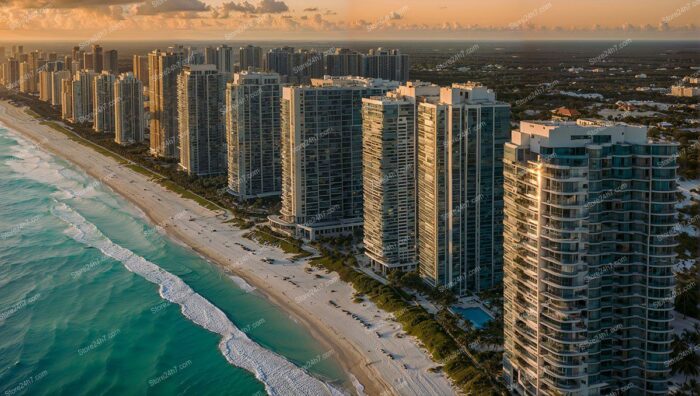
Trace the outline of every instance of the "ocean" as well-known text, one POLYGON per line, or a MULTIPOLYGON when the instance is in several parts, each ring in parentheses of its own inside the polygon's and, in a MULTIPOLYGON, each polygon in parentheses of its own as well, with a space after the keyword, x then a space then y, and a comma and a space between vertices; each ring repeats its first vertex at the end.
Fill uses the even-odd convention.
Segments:
POLYGON ((255 395, 341 394, 353 387, 332 353, 319 345, 289 315, 266 300, 242 280, 234 278, 195 253, 158 232, 137 209, 102 184, 66 162, 44 151, 0 124, 0 396, 35 395, 255 395))

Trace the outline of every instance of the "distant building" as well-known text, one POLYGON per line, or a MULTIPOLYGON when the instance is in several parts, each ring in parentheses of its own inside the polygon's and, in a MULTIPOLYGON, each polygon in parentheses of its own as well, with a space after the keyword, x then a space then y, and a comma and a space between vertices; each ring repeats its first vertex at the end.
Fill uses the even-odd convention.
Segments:
POLYGON ((114 133, 114 109, 115 99, 114 90, 115 76, 106 70, 94 77, 94 83, 93 106, 94 111, 93 122, 93 131, 100 133, 114 133))
POLYGON ((325 55, 325 66, 326 74, 330 76, 358 76, 356 77, 366 76, 366 71, 365 56, 362 54, 353 50, 344 48, 337 48, 334 53, 328 54, 325 55))
POLYGON ((228 151, 228 184, 229 192, 243 199, 280 195, 282 175, 280 153, 280 107, 281 91, 280 76, 276 73, 243 72, 234 74, 232 82, 228 83, 226 91, 226 131, 228 151))
POLYGON ((150 150, 152 155, 167 158, 179 158, 178 95, 177 81, 185 61, 183 53, 175 49, 165 52, 156 50, 148 54, 149 72, 149 97, 150 119, 150 150))
POLYGON ((233 48, 226 45, 223 45, 216 48, 216 62, 217 70, 221 73, 225 75, 225 79, 227 80, 231 78, 231 75, 234 71, 234 52, 233 48))
POLYGON ((109 50, 105 52, 103 57, 104 61, 104 70, 112 74, 118 74, 119 70, 118 63, 118 54, 117 50, 109 50))
POLYGON ((137 55, 133 55, 132 64, 133 73, 136 78, 139 79, 144 87, 148 87, 149 81, 148 56, 137 55))
POLYGON ((23 62, 19 64, 19 91, 23 93, 30 93, 36 91, 34 84, 33 74, 33 70, 31 66, 28 62, 23 62))
POLYGON ((382 95, 398 86, 398 82, 354 77, 329 77, 322 79, 312 79, 311 86, 283 87, 281 109, 282 141, 282 208, 280 216, 270 216, 271 226, 281 232, 310 240, 340 234, 350 234, 361 229, 363 210, 362 159, 362 98, 382 95))
POLYGON ((224 101, 225 79, 223 74, 219 73, 214 65, 192 65, 184 67, 178 78, 178 117, 180 141, 180 168, 191 175, 202 176, 213 176, 226 174, 226 145, 223 108, 224 101))
POLYGON ((500 285, 502 280, 503 209, 503 147, 510 137, 510 105, 496 100, 495 92, 479 84, 470 82, 441 88, 439 99, 419 103, 417 129, 417 181, 418 255, 420 275, 433 287, 451 289, 458 295, 483 291, 500 285))
POLYGON ((700 87, 680 86, 671 86, 671 95, 678 97, 695 97, 700 96, 700 87))
POLYGON ((80 66, 80 70, 90 70, 94 71, 95 69, 94 54, 92 53, 87 53, 83 52, 82 55, 82 63, 80 66))
POLYGON ((122 145, 144 142, 144 134, 145 120, 143 94, 143 86, 141 80, 135 77, 134 73, 121 73, 114 83, 115 111, 115 142, 122 145))
POLYGON ((94 114, 94 103, 93 99, 94 91, 94 78, 97 74, 91 70, 83 70, 76 73, 71 83, 72 85, 72 91, 71 95, 72 103, 71 107, 72 115, 71 121, 74 123, 92 123, 94 114))
POLYGON ((101 46, 97 44, 92 44, 92 54, 93 68, 96 73, 101 73, 104 69, 104 65, 103 50, 101 46))
POLYGON ((438 98, 440 91, 440 86, 419 82, 410 82, 394 91, 389 92, 384 96, 377 96, 363 99, 363 139, 362 143, 364 222, 364 243, 365 253, 374 269, 384 273, 396 269, 408 271, 417 269, 416 175, 417 167, 416 161, 417 147, 416 122, 417 102, 428 97, 438 98))
POLYGON ((271 49, 265 54, 264 65, 266 71, 274 72, 279 74, 283 81, 287 81, 289 76, 292 74, 292 59, 294 52, 294 47, 284 47, 282 48, 277 48, 271 49))
POLYGON ((69 78, 61 80, 61 119, 68 121, 73 119, 73 116, 72 79, 69 78))
POLYGON ((62 102, 63 97, 62 93, 63 85, 63 81, 66 80, 71 81, 71 75, 70 71, 66 70, 61 71, 52 72, 50 77, 51 81, 51 104, 54 106, 62 106, 63 100, 62 102))
POLYGON ((559 117, 562 119, 573 119, 577 118, 581 116, 581 113, 575 109, 573 109, 565 107, 560 107, 552 111, 552 114, 557 117, 559 117))
POLYGON ((39 100, 47 102, 51 102, 51 72, 45 70, 41 70, 43 71, 39 71, 39 100))
POLYGON ((409 77, 409 55, 401 53, 399 49, 387 49, 380 48, 376 49, 371 49, 366 57, 366 77, 379 78, 398 81, 407 81, 409 77))
POLYGON ((18 59, 14 58, 10 58, 7 63, 7 73, 5 79, 5 84, 8 89, 17 91, 20 87, 20 63, 18 59))
POLYGON ((505 146, 504 167, 505 202, 504 237, 504 376, 512 395, 667 395, 670 375, 674 289, 676 194, 677 145, 648 142, 646 128, 591 120, 522 122, 505 146))
POLYGON ((262 48, 250 45, 248 45, 239 49, 240 66, 240 70, 243 71, 247 70, 251 68, 255 70, 263 67, 263 63, 262 48))

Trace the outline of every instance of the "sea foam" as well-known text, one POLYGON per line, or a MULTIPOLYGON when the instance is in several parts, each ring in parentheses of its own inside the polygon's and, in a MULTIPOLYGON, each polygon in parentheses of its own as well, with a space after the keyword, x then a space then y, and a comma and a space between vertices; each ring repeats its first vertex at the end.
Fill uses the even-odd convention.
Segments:
POLYGON ((183 315, 193 322, 210 331, 222 335, 219 348, 227 360, 233 365, 244 369, 254 374, 264 385, 269 395, 342 395, 343 393, 330 385, 316 378, 279 355, 262 347, 248 338, 246 334, 236 327, 221 310, 193 290, 180 278, 164 270, 153 263, 108 239, 95 225, 89 222, 66 204, 56 201, 51 213, 70 226, 65 233, 78 242, 97 249, 105 255, 121 262, 130 271, 159 286, 159 293, 166 300, 179 304, 183 315))

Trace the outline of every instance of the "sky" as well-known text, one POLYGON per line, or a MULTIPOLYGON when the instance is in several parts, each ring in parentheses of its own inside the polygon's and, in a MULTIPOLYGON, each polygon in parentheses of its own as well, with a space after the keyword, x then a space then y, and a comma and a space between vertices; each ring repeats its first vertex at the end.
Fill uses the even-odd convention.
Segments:
POLYGON ((501 39, 505 40, 550 39, 698 39, 700 35, 700 0, 383 0, 146 0, 0 0, 0 41, 63 40, 97 41, 138 40, 208 40, 212 41, 265 40, 444 40, 501 39))

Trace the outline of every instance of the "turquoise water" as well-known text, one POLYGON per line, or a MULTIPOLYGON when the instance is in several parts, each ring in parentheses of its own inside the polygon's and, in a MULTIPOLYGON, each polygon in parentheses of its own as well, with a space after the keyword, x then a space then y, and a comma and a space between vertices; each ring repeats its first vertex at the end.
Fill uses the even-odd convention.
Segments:
POLYGON ((215 266, 156 232, 128 203, 91 178, 61 160, 37 150, 29 143, 0 126, 0 396, 29 395, 241 395, 264 394, 266 387, 253 373, 229 363, 219 347, 221 336, 205 329, 181 312, 181 306, 161 297, 158 286, 126 268, 125 264, 82 241, 75 225, 69 224, 61 213, 68 211, 83 220, 107 241, 172 274, 220 310, 229 321, 259 345, 282 356, 299 367, 305 367, 314 377, 340 388, 350 387, 338 363, 286 314, 255 293, 247 293, 215 266))
POLYGON ((478 307, 469 307, 465 308, 459 307, 451 307, 453 311, 471 322, 475 328, 479 328, 483 327, 486 323, 492 319, 484 310, 478 307))

